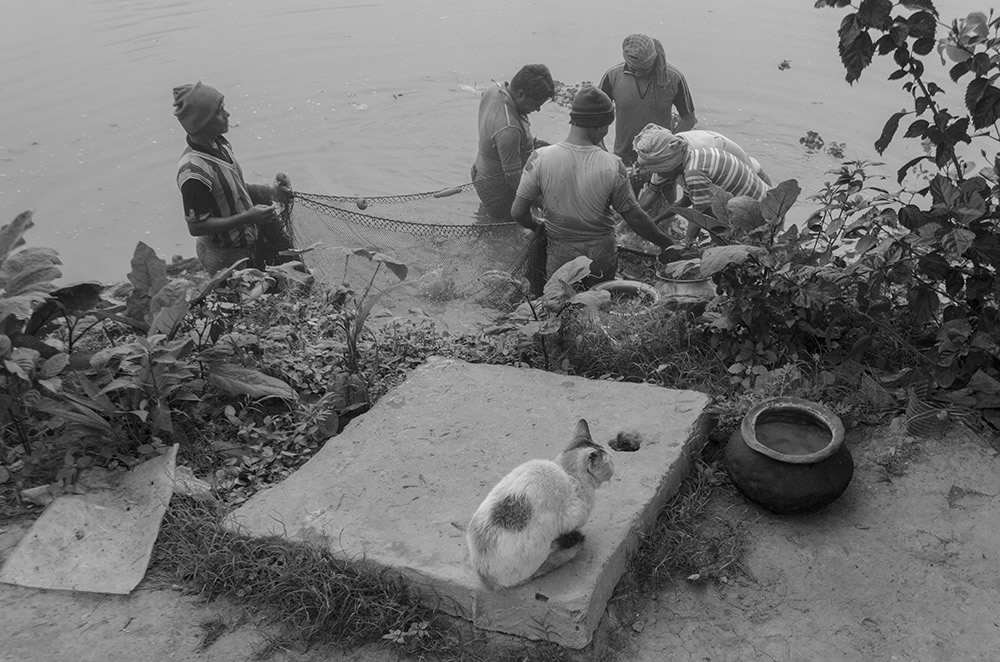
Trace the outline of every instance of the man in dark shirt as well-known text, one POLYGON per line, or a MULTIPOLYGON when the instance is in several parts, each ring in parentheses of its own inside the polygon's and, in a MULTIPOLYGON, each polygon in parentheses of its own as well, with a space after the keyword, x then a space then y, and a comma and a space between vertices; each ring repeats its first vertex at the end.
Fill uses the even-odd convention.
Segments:
POLYGON ((524 164, 535 145, 527 115, 539 110, 543 103, 554 96, 555 86, 548 68, 541 64, 523 66, 508 84, 495 82, 484 91, 479 108, 478 126, 479 132, 478 154, 472 170, 472 180, 487 213, 496 222, 509 222, 511 209, 524 164))

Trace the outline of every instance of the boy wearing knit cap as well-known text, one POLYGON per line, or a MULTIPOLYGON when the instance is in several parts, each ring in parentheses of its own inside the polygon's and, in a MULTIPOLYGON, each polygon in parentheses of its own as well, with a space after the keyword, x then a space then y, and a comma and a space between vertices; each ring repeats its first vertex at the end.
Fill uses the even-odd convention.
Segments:
POLYGON ((627 165, 633 165, 635 158, 633 139, 646 124, 654 123, 677 133, 693 129, 697 120, 689 86, 682 72, 667 62, 662 44, 648 35, 636 33, 626 37, 622 43, 623 61, 606 71, 599 86, 615 102, 616 114, 614 153, 623 158, 627 165), (675 127, 673 119, 674 107, 680 118, 675 127))
POLYGON ((604 150, 603 142, 615 117, 615 111, 611 99, 599 89, 589 86, 581 89, 574 99, 570 113, 570 132, 564 141, 535 150, 528 159, 511 210, 512 217, 520 224, 537 232, 545 232, 548 240, 545 270, 547 280, 561 266, 579 256, 591 258, 591 276, 582 283, 587 287, 616 277, 617 261, 616 220, 612 210, 617 210, 638 235, 664 249, 671 246, 672 240, 658 228, 639 205, 628 179, 622 159, 604 150), (544 223, 537 222, 529 211, 536 202, 543 208, 544 223))
POLYGON ((189 233, 196 238, 196 253, 208 272, 214 273, 230 266, 241 259, 248 258, 250 263, 243 266, 265 267, 263 253, 291 247, 286 234, 281 231, 280 222, 274 201, 281 203, 290 201, 292 193, 288 176, 279 172, 273 186, 247 185, 230 144, 223 136, 229 129, 229 114, 224 107, 224 98, 219 90, 199 82, 173 88, 174 114, 187 134, 187 145, 179 161, 177 182, 181 192, 189 233), (262 237, 286 246, 262 246, 262 237))

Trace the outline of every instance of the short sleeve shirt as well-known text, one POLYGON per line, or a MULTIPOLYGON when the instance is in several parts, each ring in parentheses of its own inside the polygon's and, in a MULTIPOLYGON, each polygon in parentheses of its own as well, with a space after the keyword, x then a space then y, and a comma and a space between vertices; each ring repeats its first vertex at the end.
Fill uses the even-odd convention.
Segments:
MULTIPOLYGON (((732 154, 718 149, 688 149, 684 169, 684 188, 694 209, 703 209, 710 206, 712 197, 712 185, 717 186, 734 196, 748 196, 760 201, 771 188, 745 164, 732 154)), ((654 175, 652 185, 658 185, 663 180, 654 175)))
POLYGON ((673 131, 673 107, 683 117, 695 111, 689 87, 683 74, 670 64, 665 65, 668 83, 665 88, 650 81, 642 83, 624 62, 606 71, 599 87, 615 102, 615 154, 630 161, 634 159, 633 139, 650 122, 673 131))
POLYGON ((479 140, 476 166, 481 177, 489 177, 503 174, 510 175, 519 173, 533 148, 533 140, 528 119, 519 113, 505 85, 497 83, 486 88, 480 103, 478 119, 479 140))
POLYGON ((622 214, 638 204, 621 159, 597 146, 583 146, 561 142, 535 150, 527 161, 516 196, 533 201, 541 199, 548 234, 552 239, 568 241, 593 238, 615 233, 616 220, 612 208, 622 214))

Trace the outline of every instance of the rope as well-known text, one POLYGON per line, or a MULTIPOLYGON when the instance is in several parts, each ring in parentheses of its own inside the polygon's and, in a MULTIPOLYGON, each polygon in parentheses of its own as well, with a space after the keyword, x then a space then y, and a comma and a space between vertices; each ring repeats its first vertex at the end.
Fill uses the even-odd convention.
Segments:
POLYGON ((429 192, 383 196, 342 196, 295 192, 295 197, 306 197, 316 200, 324 200, 336 202, 356 204, 362 201, 390 204, 400 203, 429 198, 444 198, 459 193, 471 190, 473 186, 472 182, 462 185, 429 192))

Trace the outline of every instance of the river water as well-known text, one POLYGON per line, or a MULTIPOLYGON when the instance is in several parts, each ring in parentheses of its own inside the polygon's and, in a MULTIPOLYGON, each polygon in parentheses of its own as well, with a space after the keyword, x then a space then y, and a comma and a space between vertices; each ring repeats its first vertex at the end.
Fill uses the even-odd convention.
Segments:
MULTIPOLYGON (((232 115, 230 137, 249 182, 268 182, 279 169, 288 172, 298 190, 341 195, 385 195, 435 190, 466 182, 475 150, 478 91, 491 80, 508 80, 523 63, 546 62, 556 79, 569 84, 594 81, 621 58, 620 43, 629 32, 644 32, 663 41, 669 60, 687 75, 701 127, 730 136, 762 162, 774 181, 797 178, 806 197, 819 189, 840 160, 824 151, 809 153, 799 140, 813 130, 829 144, 844 143, 844 158, 882 159, 893 167, 922 152, 918 144, 898 138, 883 159, 872 148, 888 115, 909 105, 898 83, 885 81, 890 63, 879 63, 849 87, 838 59, 836 31, 845 10, 815 9, 811 0, 635 0, 616 4, 585 0, 506 0, 502 4, 465 0, 285 0, 6 0, 0 36, 0 224, 31 208, 36 224, 27 237, 30 244, 57 248, 64 263, 64 282, 124 279, 135 244, 143 240, 164 257, 193 255, 193 241, 186 231, 174 174, 185 136, 172 114, 172 87, 199 79, 222 90, 232 115)), ((567 131, 567 110, 551 103, 530 118, 537 137, 559 141, 567 131)), ((970 0, 937 1, 945 21, 987 6, 970 0)), ((938 84, 953 89, 942 69, 938 84)))

